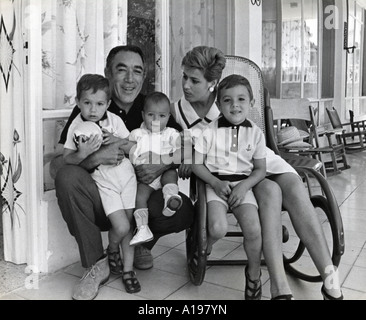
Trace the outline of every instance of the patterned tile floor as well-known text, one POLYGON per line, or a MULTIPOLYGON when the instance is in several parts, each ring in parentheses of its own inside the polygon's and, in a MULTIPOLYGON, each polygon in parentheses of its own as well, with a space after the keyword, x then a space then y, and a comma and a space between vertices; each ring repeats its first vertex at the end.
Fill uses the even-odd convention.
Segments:
MULTIPOLYGON (((201 286, 195 286, 190 282, 186 266, 185 239, 185 232, 178 234, 166 236, 159 241, 152 251, 154 258, 154 268, 146 271, 136 271, 142 286, 141 292, 132 295, 125 292, 121 278, 116 276, 111 276, 109 280, 100 290, 96 300, 229 300, 242 300, 244 284, 243 266, 214 266, 208 267, 204 281, 201 286)), ((366 169, 366 151, 348 155, 351 168, 337 175, 329 176, 328 180, 334 192, 341 210, 345 232, 346 250, 339 267, 341 283, 346 300, 366 300, 366 169)), ((70 300, 72 293, 73 287, 78 281, 83 272, 81 265, 77 263, 51 274, 42 275, 33 285, 36 289, 26 289, 25 276, 21 275, 23 282, 19 281, 12 285, 0 287, 0 300, 70 300)), ((289 280, 295 299, 300 300, 322 300, 320 292, 321 283, 312 283, 303 281, 289 275, 289 280)), ((212 255, 213 258, 241 258, 245 257, 239 238, 226 238, 215 245, 212 255)), ((310 273, 314 271, 314 266, 306 251, 298 262, 299 268, 310 273)), ((19 277, 19 266, 12 266, 7 263, 5 272, 0 263, 0 273, 9 279, 14 273, 14 278, 19 277)), ((263 299, 270 299, 268 272, 264 266, 262 271, 263 293, 263 299)), ((284 250, 291 250, 291 240, 287 246, 284 250)), ((25 271, 25 266, 20 266, 21 270, 25 271)), ((284 214, 284 221, 288 220, 284 214)))

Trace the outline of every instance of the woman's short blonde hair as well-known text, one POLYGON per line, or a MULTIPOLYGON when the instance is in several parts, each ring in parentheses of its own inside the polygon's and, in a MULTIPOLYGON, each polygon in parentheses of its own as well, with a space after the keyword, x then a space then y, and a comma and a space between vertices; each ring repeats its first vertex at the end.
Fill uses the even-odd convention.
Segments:
POLYGON ((203 46, 197 46, 190 51, 186 53, 186 54, 182 61, 182 66, 189 68, 197 69, 201 70, 206 80, 209 81, 220 80, 224 69, 226 64, 226 59, 223 53, 218 49, 213 47, 203 46))

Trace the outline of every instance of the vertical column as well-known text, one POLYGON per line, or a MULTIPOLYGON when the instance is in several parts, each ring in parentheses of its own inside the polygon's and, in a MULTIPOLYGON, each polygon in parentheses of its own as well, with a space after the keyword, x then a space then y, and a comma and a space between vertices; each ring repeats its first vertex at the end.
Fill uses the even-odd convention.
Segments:
POLYGON ((262 1, 242 0, 235 0, 235 9, 234 13, 235 29, 235 55, 243 56, 252 60, 261 67, 262 55, 262 4, 258 5, 262 1))

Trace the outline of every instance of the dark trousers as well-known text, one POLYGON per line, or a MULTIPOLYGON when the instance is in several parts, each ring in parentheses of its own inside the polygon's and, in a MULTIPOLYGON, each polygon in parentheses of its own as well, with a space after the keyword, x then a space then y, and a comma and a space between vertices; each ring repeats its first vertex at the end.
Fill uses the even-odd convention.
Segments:
MULTIPOLYGON (((101 235, 101 231, 108 231, 110 227, 110 223, 104 212, 97 186, 89 173, 79 166, 67 165, 59 169, 55 180, 56 194, 61 212, 70 232, 76 239, 79 249, 82 266, 85 268, 91 267, 97 260, 103 256, 104 250, 101 235)), ((158 190, 151 195, 148 205, 149 211, 149 226, 154 235, 154 240, 143 245, 147 248, 151 250, 160 237, 168 234, 180 232, 190 227, 193 221, 193 206, 189 198, 182 194, 183 204, 181 208, 176 214, 171 217, 164 217, 162 213, 164 202, 161 190, 158 190)))

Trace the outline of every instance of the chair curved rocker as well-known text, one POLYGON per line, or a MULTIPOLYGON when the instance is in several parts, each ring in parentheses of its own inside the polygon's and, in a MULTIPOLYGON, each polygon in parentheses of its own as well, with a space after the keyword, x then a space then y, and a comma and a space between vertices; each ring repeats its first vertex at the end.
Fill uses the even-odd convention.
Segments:
MULTIPOLYGON (((288 154, 283 156, 277 148, 273 123, 273 117, 268 93, 264 86, 261 70, 255 63, 248 59, 236 56, 226 56, 227 62, 223 77, 232 74, 239 74, 245 76, 251 83, 256 102, 252 113, 249 117, 262 129, 265 134, 268 147, 281 156, 293 166, 302 177, 309 191, 309 196, 315 208, 323 211, 327 218, 332 236, 332 244, 328 244, 332 255, 333 265, 338 266, 345 249, 343 225, 338 205, 333 193, 326 180, 319 172, 321 166, 320 162, 312 158, 288 154), (315 180, 318 188, 314 189, 315 180), (321 191, 317 192, 319 187, 321 191)), ((191 177, 191 198, 195 203, 195 215, 193 224, 186 232, 186 243, 187 265, 191 282, 195 285, 201 285, 205 277, 207 266, 216 265, 246 265, 248 260, 208 260, 207 255, 207 211, 205 187, 205 183, 197 177, 191 177)), ((285 268, 289 274, 293 275, 300 279, 311 282, 318 282, 322 279, 319 274, 308 274, 297 267, 296 263, 304 253, 305 248, 302 242, 295 236, 290 235, 287 228, 283 226, 283 242, 292 241, 296 237, 295 249, 283 254, 285 268)), ((225 237, 242 237, 242 232, 228 232, 225 237)))

